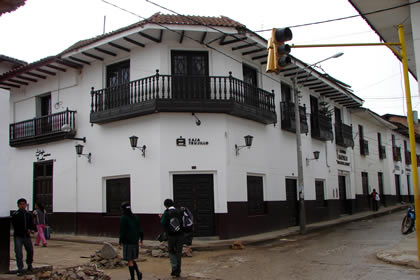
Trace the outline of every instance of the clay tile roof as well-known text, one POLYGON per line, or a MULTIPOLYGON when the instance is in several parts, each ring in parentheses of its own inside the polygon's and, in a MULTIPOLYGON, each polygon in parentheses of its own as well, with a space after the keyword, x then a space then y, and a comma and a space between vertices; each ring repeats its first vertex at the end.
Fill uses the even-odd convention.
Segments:
POLYGON ((26 0, 1 0, 0 3, 0 16, 5 13, 12 12, 20 7, 24 5, 26 0))
POLYGON ((230 27, 240 29, 246 29, 246 26, 229 18, 224 16, 216 17, 191 16, 170 15, 166 14, 157 13, 146 19, 130 25, 111 32, 88 39, 79 41, 68 48, 60 54, 64 54, 77 49, 83 47, 100 40, 119 33, 139 27, 143 26, 148 23, 155 24, 165 24, 188 25, 208 25, 216 27, 230 27))
POLYGON ((19 66, 28 64, 27 62, 20 60, 18 60, 18 59, 3 55, 0 54, 0 64, 3 60, 4 61, 14 64, 17 68, 19 66))

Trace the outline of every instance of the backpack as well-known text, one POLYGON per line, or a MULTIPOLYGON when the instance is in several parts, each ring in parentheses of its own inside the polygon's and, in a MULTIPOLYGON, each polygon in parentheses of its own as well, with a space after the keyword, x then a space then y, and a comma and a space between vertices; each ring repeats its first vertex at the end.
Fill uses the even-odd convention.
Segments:
POLYGON ((378 193, 375 195, 375 199, 376 201, 380 201, 380 197, 378 193))
POLYGON ((192 230, 193 226, 193 216, 191 212, 188 208, 184 207, 181 207, 181 209, 183 212, 182 223, 183 221, 183 228, 187 230, 187 231, 192 230))
POLYGON ((168 229, 169 233, 173 234, 177 234, 181 232, 182 228, 182 227, 180 219, 180 215, 179 210, 175 209, 172 209, 168 211, 168 229))

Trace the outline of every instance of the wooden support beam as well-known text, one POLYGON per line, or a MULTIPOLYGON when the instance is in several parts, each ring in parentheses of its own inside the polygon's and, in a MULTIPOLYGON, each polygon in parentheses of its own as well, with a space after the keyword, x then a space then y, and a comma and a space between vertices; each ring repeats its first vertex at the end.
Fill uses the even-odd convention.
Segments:
POLYGON ((250 51, 244 52, 243 51, 242 55, 246 55, 255 53, 263 51, 266 51, 266 49, 264 48, 260 49, 258 49, 250 51))
POLYGON ((26 82, 25 82, 13 79, 9 79, 8 81, 18 84, 23 85, 30 85, 26 82))
POLYGON ((33 82, 37 82, 37 80, 27 77, 21 75, 17 75, 16 77, 21 79, 33 82))
POLYGON ((0 86, 1 89, 7 90, 11 90, 11 88, 5 87, 0 86))
POLYGON ((207 35, 207 32, 204 32, 200 41, 201 44, 204 44, 204 41, 207 35))
POLYGON ((307 73, 309 76, 309 72, 307 72, 303 70, 299 71, 291 73, 284 74, 285 77, 288 77, 296 75, 298 72, 298 76, 299 74, 303 74, 307 73))
POLYGON ((88 57, 89 57, 99 60, 104 61, 104 58, 85 52, 82 52, 82 54, 88 57))
POLYGON ((125 39, 126 41, 138 46, 143 47, 145 47, 145 45, 139 42, 134 40, 127 37, 123 37, 124 41, 125 39))
POLYGON ((77 62, 84 63, 82 64, 90 65, 90 62, 89 62, 85 60, 80 59, 72 56, 71 56, 68 58, 77 62))
POLYGON ((317 85, 323 84, 323 82, 321 81, 317 81, 319 82, 311 83, 306 83, 308 84, 304 83, 303 86, 307 87, 317 85))
POLYGON ((94 49, 100 52, 110 55, 115 57, 116 55, 117 57, 117 54, 113 52, 103 49, 104 48, 95 47, 94 49))
POLYGON ((127 48, 115 43, 109 42, 108 44, 113 47, 127 52, 130 52, 131 50, 127 48))
POLYGON ((57 59, 56 63, 67 66, 73 68, 78 69, 82 69, 83 67, 83 65, 78 63, 73 62, 68 60, 62 59, 58 60, 57 59))
POLYGON ((330 87, 326 87, 328 88, 325 88, 314 90, 315 92, 320 93, 327 92, 332 90, 336 91, 336 90, 330 87))
POLYGON ((20 86, 18 85, 12 84, 5 82, 0 82, 0 84, 5 85, 7 86, 16 88, 20 88, 20 86))
POLYGON ((57 74, 54 72, 53 72, 39 68, 38 68, 34 70, 47 74, 54 76, 57 74))
POLYGON ((220 39, 219 45, 220 44, 221 46, 224 42, 226 38, 226 35, 223 35, 220 39))
POLYGON ((261 56, 252 57, 252 60, 257 60, 258 59, 265 58, 268 56, 266 55, 259 55, 261 56))
POLYGON ((324 85, 318 86, 312 86, 308 88, 312 90, 313 90, 325 88, 329 88, 330 86, 325 84, 324 85))
POLYGON ((33 76, 39 78, 44 79, 48 78, 46 76, 35 73, 29 72, 25 72, 25 74, 33 76))
POLYGON ((183 40, 185 35, 185 31, 183 30, 182 30, 179 42, 181 45, 183 42, 183 40))
POLYGON ((253 42, 255 43, 250 43, 235 47, 232 47, 232 51, 234 51, 250 47, 254 46, 258 44, 257 42, 253 42))
POLYGON ((328 98, 333 100, 337 99, 342 98, 342 94, 338 93, 334 94, 332 94, 328 96, 328 98))
POLYGON ((263 61, 262 63, 261 61, 261 65, 263 65, 267 64, 267 61, 263 61))
MULTIPOLYGON (((304 81, 300 81, 304 83, 309 82, 316 81, 319 79, 315 78, 307 78, 307 76, 303 76, 306 78, 304 81)), ((296 80, 299 80, 299 76, 298 79, 296 80)), ((299 84, 299 81, 298 82, 299 84)))
POLYGON ((59 70, 59 71, 66 72, 66 69, 59 67, 58 67, 54 65, 46 65, 46 67, 48 67, 52 69, 59 70))
POLYGON ((292 66, 292 67, 285 68, 279 71, 279 73, 287 72, 289 71, 293 71, 299 69, 300 69, 300 68, 296 66, 292 66))
POLYGON ((331 89, 331 90, 320 93, 320 95, 327 97, 328 97, 332 94, 334 94, 338 93, 338 91, 334 89, 331 89))
POLYGON ((248 39, 248 37, 245 37, 241 38, 237 38, 227 41, 220 42, 220 45, 226 45, 239 42, 243 41, 248 39))
POLYGON ((161 30, 159 39, 152 36, 142 32, 138 32, 138 34, 145 38, 146 38, 157 43, 161 43, 162 41, 163 34, 163 30, 161 30))

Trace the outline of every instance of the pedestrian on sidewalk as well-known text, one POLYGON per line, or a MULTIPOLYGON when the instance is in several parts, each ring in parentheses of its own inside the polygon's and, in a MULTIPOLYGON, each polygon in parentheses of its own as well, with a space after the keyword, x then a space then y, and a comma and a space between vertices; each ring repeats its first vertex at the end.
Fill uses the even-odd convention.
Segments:
POLYGON ((140 222, 138 217, 133 214, 129 202, 124 202, 121 204, 122 214, 120 221, 119 244, 119 248, 123 247, 123 259, 127 261, 131 280, 135 280, 135 272, 138 279, 141 280, 142 278, 142 273, 140 272, 135 260, 139 257, 139 244, 141 248, 143 245, 144 233, 141 227, 140 222))
POLYGON ((167 199, 163 202, 166 209, 161 217, 161 221, 160 222, 167 234, 168 238, 168 250, 172 272, 171 270, 171 276, 178 278, 181 273, 181 264, 182 252, 184 240, 184 232, 182 224, 182 218, 183 214, 181 210, 174 207, 174 201, 171 199, 167 199))
POLYGON ((30 234, 38 230, 33 223, 33 217, 31 213, 26 210, 27 206, 27 202, 25 198, 20 198, 17 202, 18 210, 13 213, 12 218, 12 223, 14 231, 13 235, 14 237, 14 247, 17 266, 18 270, 16 275, 21 276, 24 274, 23 266, 23 256, 22 247, 24 247, 26 251, 26 255, 27 271, 30 272, 34 269, 32 268, 33 258, 33 248, 31 239, 30 234))
POLYGON ((35 210, 33 211, 34 221, 35 224, 37 229, 37 234, 35 242, 35 246, 39 246, 40 245, 40 241, 42 241, 42 245, 43 247, 47 247, 47 243, 46 239, 44 235, 44 231, 47 225, 47 213, 43 205, 39 203, 35 203, 34 206, 35 210))
POLYGON ((374 211, 378 211, 379 194, 376 191, 376 189, 372 189, 374 190, 371 192, 370 198, 372 202, 372 210, 374 211))

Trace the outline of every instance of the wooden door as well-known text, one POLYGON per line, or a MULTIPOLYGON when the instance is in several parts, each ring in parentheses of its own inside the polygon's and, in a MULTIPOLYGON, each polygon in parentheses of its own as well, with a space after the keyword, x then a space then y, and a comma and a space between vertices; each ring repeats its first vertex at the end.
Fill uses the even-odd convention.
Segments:
POLYGON ((107 66, 107 76, 106 83, 107 81, 106 98, 106 108, 113 108, 122 106, 130 104, 130 60, 124 61, 107 66))
POLYGON ((244 91, 244 100, 245 104, 256 106, 258 105, 258 97, 259 99, 257 88, 258 84, 257 83, 257 70, 245 64, 243 64, 243 71, 244 91))
POLYGON ((49 214, 53 211, 53 161, 46 161, 44 162, 38 162, 34 163, 34 168, 33 191, 33 203, 41 203, 49 214))
POLYGON ((379 189, 380 203, 385 206, 386 204, 384 190, 383 178, 383 174, 382 172, 378 172, 378 183, 379 189))
POLYGON ((173 175, 173 193, 176 206, 183 206, 188 208, 192 212, 194 219, 194 236, 210 236, 215 235, 215 224, 214 201, 214 196, 213 175, 209 174, 195 174, 191 175, 173 175))
POLYGON ((396 201, 398 202, 402 202, 401 196, 400 181, 400 177, 399 175, 395 175, 395 181, 396 197, 396 201))
POLYGON ((347 214, 348 212, 347 206, 346 187, 346 177, 344 176, 338 176, 339 197, 340 211, 341 214, 347 214))
POLYGON ((298 198, 297 193, 297 180, 295 179, 286 179, 286 199, 288 208, 289 218, 289 226, 295 226, 299 224, 299 204, 297 198, 298 198))

